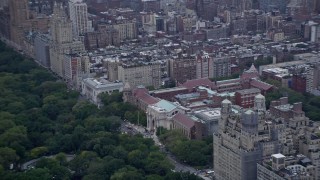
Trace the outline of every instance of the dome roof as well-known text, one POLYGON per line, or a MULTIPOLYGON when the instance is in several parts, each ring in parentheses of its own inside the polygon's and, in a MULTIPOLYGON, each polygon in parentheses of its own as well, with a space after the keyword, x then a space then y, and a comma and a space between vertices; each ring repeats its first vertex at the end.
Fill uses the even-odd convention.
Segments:
POLYGON ((222 101, 222 104, 231 104, 231 101, 227 99, 226 99, 222 101))
POLYGON ((260 93, 254 97, 256 98, 254 99, 265 99, 265 97, 261 94, 260 93))

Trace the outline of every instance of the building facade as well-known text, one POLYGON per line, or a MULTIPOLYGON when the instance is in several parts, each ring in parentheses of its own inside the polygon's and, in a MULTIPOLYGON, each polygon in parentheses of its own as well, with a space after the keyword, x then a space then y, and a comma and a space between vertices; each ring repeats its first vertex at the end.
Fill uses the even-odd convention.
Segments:
POLYGON ((46 68, 50 68, 50 38, 46 35, 42 34, 38 34, 35 39, 34 45, 35 47, 35 60, 39 63, 44 67, 46 68))
POLYGON ((208 53, 204 52, 202 53, 204 54, 200 54, 196 56, 196 77, 197 79, 204 78, 213 78, 213 61, 212 57, 210 57, 208 53))
POLYGON ((169 130, 173 129, 173 124, 172 117, 179 113, 183 113, 184 114, 183 110, 182 110, 177 106, 179 105, 174 104, 171 102, 164 100, 160 100, 160 101, 154 104, 148 106, 146 113, 147 115, 147 130, 152 131, 157 131, 155 130, 159 127, 162 127, 169 130))
POLYGON ((68 18, 62 5, 63 4, 57 4, 55 3, 53 11, 53 14, 51 24, 50 34, 52 39, 51 38, 50 49, 50 69, 54 72, 60 77, 64 77, 64 70, 65 72, 64 66, 65 54, 72 54, 81 53, 85 51, 84 44, 80 41, 75 41, 73 40, 72 31, 72 23, 68 18))
POLYGON ((213 57, 213 78, 216 78, 227 77, 231 76, 231 58, 229 57, 213 57))
POLYGON ((253 107, 254 103, 255 96, 261 93, 261 91, 259 89, 255 88, 251 88, 249 89, 245 89, 236 91, 235 94, 235 104, 240 106, 244 108, 248 108, 253 107))
POLYGON ((90 65, 89 60, 90 62, 89 56, 85 55, 77 54, 72 54, 70 55, 65 55, 64 64, 64 79, 69 87, 79 90, 81 89, 81 84, 83 79, 88 78, 90 74, 90 65))
POLYGON ((81 94, 83 95, 96 105, 100 106, 101 104, 99 97, 99 94, 103 93, 107 93, 110 94, 113 92, 122 92, 123 90, 124 84, 121 82, 116 83, 110 82, 102 78, 98 79, 91 78, 87 78, 82 81, 82 87, 81 94))
POLYGON ((69 3, 69 13, 70 19, 72 22, 73 37, 78 38, 76 37, 83 36, 86 32, 90 32, 92 29, 92 25, 90 21, 88 19, 88 9, 87 4, 82 1, 84 0, 70 0, 69 3))
POLYGON ((142 85, 146 87, 151 86, 155 88, 159 88, 161 83, 160 82, 161 78, 160 71, 160 64, 156 63, 149 63, 151 64, 141 65, 129 65, 123 64, 119 66, 118 67, 118 79, 124 83, 128 82, 130 85, 134 87, 142 85))
POLYGON ((196 79, 196 62, 194 57, 179 57, 181 58, 171 59, 170 59, 168 63, 169 67, 169 74, 170 78, 176 82, 181 83, 183 83, 187 81, 187 80, 196 79))

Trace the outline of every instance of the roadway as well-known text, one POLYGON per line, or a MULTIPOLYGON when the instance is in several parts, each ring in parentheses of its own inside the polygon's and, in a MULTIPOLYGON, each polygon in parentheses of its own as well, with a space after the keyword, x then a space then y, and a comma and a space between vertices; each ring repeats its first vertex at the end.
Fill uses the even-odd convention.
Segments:
POLYGON ((188 172, 196 175, 199 177, 200 177, 205 180, 212 180, 212 178, 208 177, 206 177, 206 174, 204 170, 196 170, 196 169, 181 162, 180 163, 173 154, 165 149, 164 145, 160 142, 158 138, 155 134, 150 134, 148 131, 147 133, 145 127, 140 126, 132 124, 128 122, 123 122, 121 126, 121 132, 126 134, 133 135, 137 134, 141 134, 145 137, 143 138, 152 138, 156 145, 160 147, 160 151, 164 152, 167 156, 167 157, 170 161, 175 167, 175 169, 171 171, 178 172, 188 172))

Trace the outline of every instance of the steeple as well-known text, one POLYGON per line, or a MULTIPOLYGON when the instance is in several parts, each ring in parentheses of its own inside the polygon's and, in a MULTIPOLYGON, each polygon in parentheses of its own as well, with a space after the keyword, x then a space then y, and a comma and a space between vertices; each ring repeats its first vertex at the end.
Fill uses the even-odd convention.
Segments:
POLYGON ((251 67, 245 72, 250 73, 258 73, 257 69, 256 68, 253 63, 252 63, 251 67))

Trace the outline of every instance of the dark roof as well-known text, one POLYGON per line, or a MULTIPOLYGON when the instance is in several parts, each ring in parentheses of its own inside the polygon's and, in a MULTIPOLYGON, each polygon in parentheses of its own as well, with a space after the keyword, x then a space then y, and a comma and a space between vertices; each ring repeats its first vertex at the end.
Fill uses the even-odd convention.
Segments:
POLYGON ((195 122, 190 118, 186 115, 181 113, 177 113, 173 118, 173 120, 178 122, 184 126, 188 128, 192 128, 195 124, 195 122))
POLYGON ((181 85, 184 87, 185 87, 190 90, 199 86, 205 86, 205 87, 207 86, 212 89, 215 89, 216 87, 214 83, 207 78, 202 78, 200 79, 188 80, 183 84, 181 85))
POLYGON ((259 76, 259 74, 257 73, 245 72, 241 75, 241 79, 249 79, 258 78, 259 76))
POLYGON ((245 89, 236 91, 236 93, 238 93, 242 95, 255 93, 258 94, 261 92, 260 89, 256 88, 251 88, 249 89, 245 89))
POLYGON ((133 90, 134 96, 139 99, 139 100, 144 102, 149 105, 154 104, 160 101, 159 100, 159 99, 156 98, 148 94, 148 90, 145 88, 137 88, 133 90))
POLYGON ((250 82, 250 84, 251 86, 257 88, 261 90, 266 90, 264 91, 271 89, 273 86, 267 83, 254 79, 250 82))

